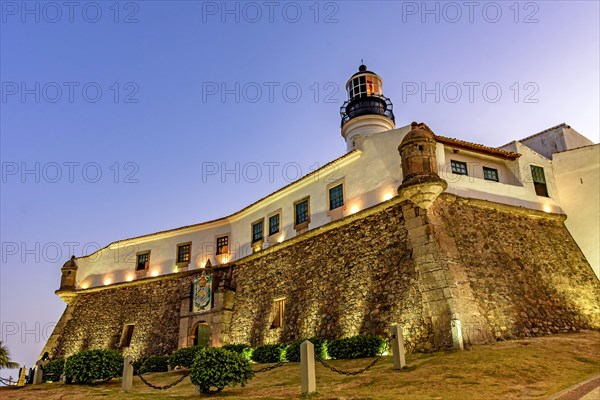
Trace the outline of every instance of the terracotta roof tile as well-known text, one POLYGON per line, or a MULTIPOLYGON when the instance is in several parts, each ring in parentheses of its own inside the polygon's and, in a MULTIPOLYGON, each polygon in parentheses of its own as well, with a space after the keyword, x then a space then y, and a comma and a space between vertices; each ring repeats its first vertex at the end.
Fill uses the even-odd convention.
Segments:
POLYGON ((514 160, 521 156, 520 154, 504 150, 497 148, 490 147, 457 139, 445 137, 443 136, 435 135, 436 141, 451 146, 463 149, 485 154, 501 158, 510 160, 514 160))

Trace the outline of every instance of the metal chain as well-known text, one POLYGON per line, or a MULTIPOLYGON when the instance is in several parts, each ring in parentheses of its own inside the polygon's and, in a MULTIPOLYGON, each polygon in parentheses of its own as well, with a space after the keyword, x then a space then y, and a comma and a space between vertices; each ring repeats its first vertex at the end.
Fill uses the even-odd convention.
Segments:
POLYGON ((353 376, 358 375, 365 372, 375 365, 379 360, 381 357, 380 355, 376 358, 367 366, 366 367, 356 371, 343 371, 338 369, 331 365, 330 365, 323 360, 317 355, 315 353, 315 358, 324 366, 332 371, 342 375, 353 376))
POLYGON ((275 364, 274 365, 262 368, 258 370, 253 371, 254 374, 259 373, 266 372, 270 370, 274 369, 283 365, 285 363, 281 362, 279 362, 275 364))
POLYGON ((115 377, 109 377, 109 378, 99 381, 94 382, 94 384, 102 384, 106 383, 114 378, 115 377))
POLYGON ((144 384, 145 384, 153 389, 160 390, 166 390, 171 388, 177 385, 190 375, 190 371, 187 371, 185 374, 176 381, 170 384, 163 386, 157 386, 149 382, 144 378, 142 374, 138 372, 138 376, 144 384))
POLYGON ((0 377, 0 383, 2 383, 6 385, 7 386, 12 386, 16 385, 17 382, 12 380, 13 379, 7 379, 0 377))

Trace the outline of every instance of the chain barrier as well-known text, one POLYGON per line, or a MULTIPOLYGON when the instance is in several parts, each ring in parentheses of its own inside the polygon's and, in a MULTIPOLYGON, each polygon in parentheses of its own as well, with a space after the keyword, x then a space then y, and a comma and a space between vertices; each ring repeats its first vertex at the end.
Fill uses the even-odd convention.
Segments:
MULTIPOLYGON (((158 386, 153 384, 146 380, 142 374, 138 371, 137 375, 143 383, 153 389, 158 390, 167 390, 177 385, 183 381, 183 380, 189 376, 191 371, 188 370, 184 375, 174 382, 164 386, 158 386)), ((133 365, 133 363, 130 364, 133 365)))
POLYGON ((12 380, 12 377, 11 379, 7 379, 0 377, 0 383, 2 383, 6 386, 13 386, 17 384, 17 382, 12 380))
POLYGON ((277 368, 283 365, 285 363, 281 362, 279 362, 275 364, 274 365, 262 368, 258 370, 254 370, 253 373, 259 373, 266 372, 273 369, 277 368))
POLYGON ((366 367, 356 371, 345 371, 338 369, 334 366, 330 365, 315 354, 315 356, 316 360, 320 362, 323 366, 331 370, 332 371, 342 375, 353 376, 358 375, 365 372, 375 365, 379 360, 382 356, 381 355, 376 358, 368 365, 366 367))

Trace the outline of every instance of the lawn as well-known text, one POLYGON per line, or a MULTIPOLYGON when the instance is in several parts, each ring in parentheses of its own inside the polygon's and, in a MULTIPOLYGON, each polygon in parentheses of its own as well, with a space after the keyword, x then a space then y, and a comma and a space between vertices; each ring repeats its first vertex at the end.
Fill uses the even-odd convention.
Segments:
MULTIPOLYGON (((408 369, 401 371, 393 370, 391 357, 382 357, 375 366, 366 372, 357 376, 346 376, 337 374, 316 363, 317 393, 307 397, 311 399, 462 399, 543 399, 592 376, 600 374, 600 332, 585 331, 577 333, 499 342, 493 344, 476 346, 462 352, 441 352, 426 354, 408 354, 407 359, 408 369)), ((0 388, 0 398, 8 400, 43 399, 47 400, 130 399, 196 399, 200 397, 188 378, 175 387, 165 391, 154 390, 146 386, 135 376, 133 392, 124 394, 120 390, 120 380, 116 379, 108 383, 94 386, 65 385, 60 383, 45 384, 18 389, 0 388)), ((299 363, 288 363, 283 366, 257 375, 246 387, 225 388, 221 394, 211 398, 230 399, 288 399, 301 398, 299 363)), ((372 359, 330 361, 333 366, 344 370, 357 370, 367 365, 372 359)), ((182 371, 144 375, 154 384, 163 385, 176 380, 182 371)))

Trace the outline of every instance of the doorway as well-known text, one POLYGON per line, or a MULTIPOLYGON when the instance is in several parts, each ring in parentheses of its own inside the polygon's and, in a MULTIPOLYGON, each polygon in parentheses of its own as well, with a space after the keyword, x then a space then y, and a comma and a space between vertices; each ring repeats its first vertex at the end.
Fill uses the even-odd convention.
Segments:
POLYGON ((210 325, 206 322, 198 322, 194 327, 192 332, 193 342, 193 346, 209 347, 211 344, 212 338, 210 325))

